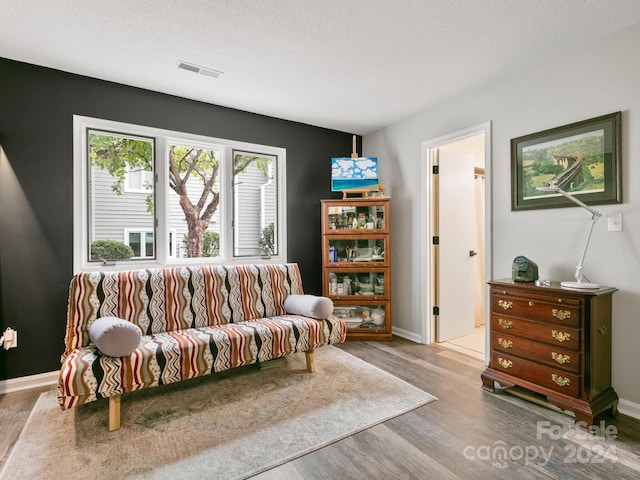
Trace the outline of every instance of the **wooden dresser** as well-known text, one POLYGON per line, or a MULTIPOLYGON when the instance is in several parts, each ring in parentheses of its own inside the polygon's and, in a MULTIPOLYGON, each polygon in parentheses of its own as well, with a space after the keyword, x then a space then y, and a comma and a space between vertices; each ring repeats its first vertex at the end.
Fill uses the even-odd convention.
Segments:
POLYGON ((576 423, 584 422, 589 426, 593 424, 596 417, 607 410, 615 411, 619 398, 611 386, 611 327, 612 295, 617 289, 604 286, 596 290, 577 290, 562 288, 559 283, 553 282, 548 286, 537 286, 532 283, 517 283, 510 280, 490 281, 490 362, 488 368, 481 374, 484 389, 493 392, 496 382, 503 387, 519 386, 545 396, 549 402, 564 410, 575 413, 576 423))

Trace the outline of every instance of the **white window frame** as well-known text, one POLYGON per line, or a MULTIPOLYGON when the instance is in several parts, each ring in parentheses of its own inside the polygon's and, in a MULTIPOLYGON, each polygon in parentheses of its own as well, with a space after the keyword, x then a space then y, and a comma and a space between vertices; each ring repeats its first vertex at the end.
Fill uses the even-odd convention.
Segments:
POLYGON ((286 148, 235 141, 82 116, 73 115, 74 139, 74 168, 73 191, 74 217, 74 272, 110 269, 115 270, 203 264, 287 263, 286 172, 286 148), (87 130, 103 130, 121 134, 155 138, 155 183, 156 253, 155 259, 149 260, 141 259, 115 262, 108 266, 89 261, 89 233, 90 229, 88 211, 89 207, 88 188, 89 163, 87 157, 87 130), (223 156, 220 171, 220 189, 229 189, 221 197, 219 208, 221 229, 219 257, 189 258, 176 258, 174 236, 173 253, 169 251, 168 207, 169 203, 168 168, 168 144, 181 143, 200 144, 210 147, 223 149, 223 156), (233 172, 231 166, 233 150, 256 152, 276 156, 277 200, 277 230, 278 254, 268 258, 257 256, 233 257, 233 230, 231 226, 233 217, 232 190, 233 172))

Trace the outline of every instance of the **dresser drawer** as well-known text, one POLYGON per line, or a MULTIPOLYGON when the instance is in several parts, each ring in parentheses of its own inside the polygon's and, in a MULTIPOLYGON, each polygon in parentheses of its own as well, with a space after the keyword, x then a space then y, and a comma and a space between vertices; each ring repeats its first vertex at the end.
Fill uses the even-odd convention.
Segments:
POLYGON ((491 340, 492 349, 551 366, 575 374, 580 374, 581 362, 580 364, 581 356, 580 352, 573 351, 522 338, 501 333, 492 333, 491 340))
POLYGON ((500 291, 500 293, 494 292, 491 296, 491 311, 497 314, 504 314, 515 317, 526 318, 530 320, 553 323, 564 326, 577 327, 581 327, 581 309, 580 302, 576 300, 563 298, 557 298, 549 296, 529 296, 525 297, 513 295, 506 291, 500 291))
POLYGON ((536 383, 536 384, 573 397, 578 397, 581 395, 580 386, 581 377, 561 370, 546 366, 527 360, 501 352, 493 351, 491 354, 491 361, 490 366, 496 370, 501 371, 513 376, 536 383))
POLYGON ((491 314, 491 323, 492 335, 497 334, 508 334, 527 339, 539 341, 569 350, 580 350, 580 330, 578 329, 555 325, 529 321, 504 315, 491 314))

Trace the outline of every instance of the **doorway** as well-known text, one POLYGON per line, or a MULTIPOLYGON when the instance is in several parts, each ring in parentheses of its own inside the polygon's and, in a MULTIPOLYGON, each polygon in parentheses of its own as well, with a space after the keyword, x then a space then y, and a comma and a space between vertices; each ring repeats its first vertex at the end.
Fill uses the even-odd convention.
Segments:
POLYGON ((490 162, 490 123, 486 123, 423 143, 424 201, 425 223, 423 245, 425 250, 423 270, 423 282, 426 300, 423 304, 424 331, 427 343, 437 342, 480 358, 486 359, 486 335, 484 329, 486 314, 486 281, 491 277, 486 267, 490 262, 489 228, 490 220, 488 177, 490 162))

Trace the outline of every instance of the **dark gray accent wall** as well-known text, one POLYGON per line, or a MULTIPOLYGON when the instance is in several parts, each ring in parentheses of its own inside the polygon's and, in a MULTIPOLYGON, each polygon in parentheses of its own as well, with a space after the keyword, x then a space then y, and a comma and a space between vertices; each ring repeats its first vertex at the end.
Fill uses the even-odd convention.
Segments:
MULTIPOLYGON (((9 325, 18 331, 18 347, 7 351, 0 349, 0 380, 53 371, 59 369, 65 332, 68 285, 72 275, 73 241, 73 114, 236 140, 284 147, 287 151, 287 170, 288 260, 299 263, 306 293, 321 294, 321 252, 320 199, 336 197, 330 190, 331 156, 350 156, 352 146, 350 134, 240 111, 0 58, 0 144, 5 154, 0 160, 0 325, 3 332, 9 325)), ((358 136, 358 151, 362 150, 358 136)))

